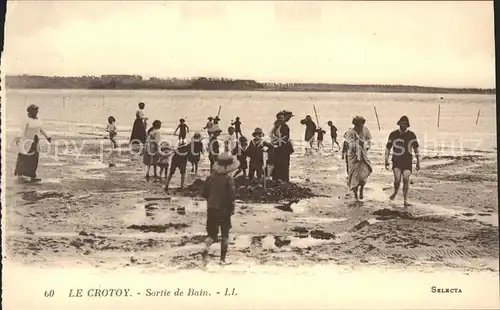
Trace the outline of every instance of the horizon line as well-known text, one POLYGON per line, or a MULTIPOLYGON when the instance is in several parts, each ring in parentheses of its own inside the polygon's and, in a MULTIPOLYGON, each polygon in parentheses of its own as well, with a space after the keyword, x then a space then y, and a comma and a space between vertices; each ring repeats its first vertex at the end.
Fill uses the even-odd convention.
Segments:
POLYGON ((425 88, 448 89, 453 89, 460 90, 458 89, 479 90, 496 90, 496 88, 484 87, 478 87, 440 86, 434 86, 402 84, 378 84, 356 83, 321 82, 315 82, 283 81, 285 80, 275 81, 270 80, 266 81, 261 81, 257 79, 247 78, 241 78, 218 76, 208 76, 210 75, 203 76, 177 77, 145 76, 138 74, 111 74, 89 75, 54 75, 34 74, 21 73, 17 74, 4 74, 5 78, 12 76, 20 77, 21 76, 60 78, 70 78, 93 77, 100 78, 104 76, 134 76, 141 77, 143 81, 147 81, 153 78, 165 80, 195 80, 200 78, 215 79, 244 80, 248 80, 263 84, 305 84, 320 85, 355 86, 378 86, 401 87, 418 87, 425 88))

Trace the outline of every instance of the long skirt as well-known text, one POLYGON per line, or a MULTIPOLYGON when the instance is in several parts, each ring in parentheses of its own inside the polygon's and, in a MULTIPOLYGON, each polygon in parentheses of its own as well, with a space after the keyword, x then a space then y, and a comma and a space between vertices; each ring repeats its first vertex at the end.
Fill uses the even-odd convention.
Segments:
POLYGON ((143 145, 146 141, 147 134, 146 133, 146 129, 142 120, 138 118, 137 117, 133 124, 133 127, 130 140, 133 144, 142 143, 143 145))
POLYGON ((348 161, 347 159, 348 167, 348 186, 350 190, 353 190, 359 186, 364 186, 366 183, 368 178, 372 172, 372 167, 370 161, 364 156, 359 158, 353 154, 348 156, 348 161))
POLYGON ((272 157, 272 163, 274 166, 272 173, 273 180, 280 180, 285 182, 289 182, 290 166, 290 152, 286 146, 282 146, 275 148, 274 153, 272 157))
POLYGON ((38 140, 38 136, 35 136, 34 141, 31 145, 29 152, 26 154, 18 153, 18 154, 14 176, 24 176, 32 178, 36 178, 36 174, 38 166, 39 161, 38 140))

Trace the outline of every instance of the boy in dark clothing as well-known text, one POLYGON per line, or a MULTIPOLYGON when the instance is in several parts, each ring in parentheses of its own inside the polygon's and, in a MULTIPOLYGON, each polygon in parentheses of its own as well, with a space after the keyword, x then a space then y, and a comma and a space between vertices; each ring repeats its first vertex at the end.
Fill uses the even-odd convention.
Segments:
POLYGON ((183 119, 181 118, 178 126, 174 132, 174 136, 176 134, 179 129, 179 141, 182 143, 184 143, 187 135, 188 132, 189 134, 189 128, 185 123, 185 119, 183 119))
POLYGON ((332 151, 335 143, 336 144, 340 150, 340 146, 338 142, 337 141, 337 128, 333 125, 332 121, 328 121, 328 125, 330 128, 330 134, 332 141, 332 151))
POLYGON ((247 157, 245 153, 248 143, 247 144, 247 139, 243 136, 241 136, 237 144, 235 149, 234 149, 232 154, 236 156, 239 163, 239 166, 233 177, 236 177, 240 172, 241 174, 241 171, 246 178, 246 171, 248 168, 247 157))
POLYGON ((191 172, 194 172, 196 176, 198 172, 198 166, 201 156, 202 153, 203 155, 203 144, 201 140, 201 136, 200 133, 195 133, 193 137, 193 139, 190 143, 189 151, 188 156, 188 161, 191 163, 192 167, 191 172))
POLYGON ((209 129, 210 139, 209 138, 208 153, 210 162, 210 166, 211 172, 213 166, 217 160, 217 158, 220 152, 219 144, 218 139, 217 139, 222 131, 216 126, 214 126, 209 129))
POLYGON ((166 182, 165 191, 166 192, 168 191, 170 182, 177 168, 179 169, 181 176, 181 184, 180 188, 183 189, 184 185, 186 170, 188 154, 189 150, 189 145, 181 142, 177 148, 174 153, 172 157, 171 162, 170 172, 168 178, 166 182))
POLYGON ((231 263, 226 260, 229 242, 229 232, 231 228, 231 216, 234 214, 236 194, 234 182, 231 172, 235 171, 238 167, 238 163, 231 154, 223 153, 218 158, 213 167, 213 171, 204 184, 202 196, 207 200, 207 219, 206 223, 207 237, 205 240, 205 248, 202 253, 202 258, 205 265, 207 262, 208 252, 210 247, 218 238, 219 228, 222 236, 221 244, 220 265, 226 265, 231 263))
POLYGON ((318 127, 317 132, 317 140, 318 150, 323 148, 323 144, 324 134, 327 132, 322 129, 323 128, 318 127))
POLYGON ((213 124, 215 125, 219 125, 218 124, 220 120, 219 116, 216 116, 213 120, 213 124))
POLYGON ((305 119, 301 120, 301 124, 305 125, 306 126, 305 135, 305 140, 309 145, 309 150, 312 150, 313 148, 314 136, 317 130, 316 124, 315 124, 310 115, 307 115, 305 119))
POLYGON ((264 155, 263 157, 264 149, 263 151, 264 145, 262 138, 264 134, 261 128, 256 128, 252 134, 253 138, 250 142, 245 152, 246 156, 250 158, 249 167, 249 172, 248 176, 251 181, 256 173, 259 180, 263 175, 264 155))
MULTIPOLYGON (((343 145, 341 153, 342 153, 342 159, 346 158, 345 159, 346 163, 346 170, 347 176, 349 172, 348 161, 348 157, 349 143, 344 139, 343 145)), ((345 139, 346 134, 345 132, 344 137, 345 139)))
POLYGON ((240 118, 238 117, 237 116, 234 122, 231 122, 231 125, 234 126, 236 137, 237 139, 242 136, 241 125, 240 118))

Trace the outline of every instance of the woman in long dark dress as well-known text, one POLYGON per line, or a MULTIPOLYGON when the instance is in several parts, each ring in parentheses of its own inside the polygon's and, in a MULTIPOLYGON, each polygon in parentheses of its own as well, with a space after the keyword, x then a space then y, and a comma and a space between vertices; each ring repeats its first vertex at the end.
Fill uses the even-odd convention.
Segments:
POLYGON ((133 124, 132 132, 131 134, 130 143, 133 145, 141 144, 145 144, 147 136, 146 130, 147 124, 147 119, 144 114, 144 112, 145 104, 142 102, 138 104, 139 108, 136 112, 136 118, 133 124))
POLYGON ((50 143, 51 139, 43 129, 41 120, 38 117, 38 106, 34 105, 30 105, 27 109, 28 117, 22 126, 14 142, 19 147, 15 171, 14 174, 20 178, 25 177, 30 178, 32 182, 39 182, 40 180, 36 175, 39 159, 39 137, 41 133, 50 143))
POLYGON ((290 177, 289 175, 290 167, 290 157, 294 152, 293 146, 290 140, 290 130, 287 124, 288 120, 294 115, 288 111, 281 111, 276 115, 277 119, 274 124, 274 127, 271 133, 272 141, 274 148, 272 159, 273 168, 272 175, 273 180, 280 180, 284 182, 288 182, 290 177))

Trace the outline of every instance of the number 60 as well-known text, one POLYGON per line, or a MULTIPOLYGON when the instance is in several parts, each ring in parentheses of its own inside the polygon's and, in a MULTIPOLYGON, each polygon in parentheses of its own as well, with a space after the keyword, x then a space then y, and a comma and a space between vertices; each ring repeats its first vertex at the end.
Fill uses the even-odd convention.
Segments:
POLYGON ((49 290, 51 291, 45 291, 44 296, 47 297, 53 297, 54 295, 54 290, 49 290))

